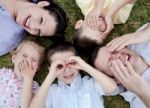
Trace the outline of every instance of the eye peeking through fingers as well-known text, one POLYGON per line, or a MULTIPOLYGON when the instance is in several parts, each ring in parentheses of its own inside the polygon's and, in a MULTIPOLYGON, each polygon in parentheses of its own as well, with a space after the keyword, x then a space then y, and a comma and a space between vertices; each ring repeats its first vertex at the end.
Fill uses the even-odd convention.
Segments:
POLYGON ((62 69, 64 66, 60 64, 56 67, 59 69, 62 69))

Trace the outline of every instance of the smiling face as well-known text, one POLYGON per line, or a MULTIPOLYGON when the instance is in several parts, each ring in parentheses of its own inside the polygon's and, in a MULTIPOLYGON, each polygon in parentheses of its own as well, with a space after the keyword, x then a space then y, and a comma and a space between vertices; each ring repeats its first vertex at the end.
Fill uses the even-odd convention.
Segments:
MULTIPOLYGON (((71 67, 66 66, 64 72, 63 72, 60 74, 59 75, 57 78, 59 78, 57 79, 63 81, 67 84, 71 84, 72 81, 76 78, 79 73, 79 71, 75 69, 69 68, 71 67)), ((73 52, 69 51, 66 51, 62 52, 58 52, 54 53, 51 57, 51 61, 53 62, 57 60, 61 61, 65 63, 67 58, 72 57, 70 56, 75 56, 75 54, 73 52)))
POLYGON ((99 50, 96 58, 94 64, 97 69, 104 72, 106 74, 110 76, 114 76, 112 72, 111 71, 110 67, 111 67, 112 60, 120 59, 121 60, 124 65, 127 59, 131 64, 135 70, 136 72, 140 73, 142 67, 143 65, 144 67, 145 63, 141 57, 134 52, 126 48, 119 50, 121 51, 115 52, 110 52, 106 46, 99 49, 99 50))
MULTIPOLYGON (((37 67, 38 70, 41 62, 41 59, 43 55, 42 51, 40 54, 40 50, 36 48, 36 47, 31 44, 28 44, 26 43, 22 45, 18 51, 14 54, 13 53, 12 59, 13 65, 14 63, 14 68, 17 69, 16 72, 18 70, 19 66, 19 64, 23 61, 28 61, 26 62, 31 63, 33 67, 37 67)), ((44 50, 43 51, 44 53, 44 50)))
POLYGON ((23 8, 19 11, 18 12, 16 18, 16 22, 22 26, 26 31, 33 35, 48 36, 52 36, 55 32, 56 27, 57 23, 53 14, 52 16, 47 10, 43 9, 43 7, 48 5, 50 4, 45 4, 41 6, 40 4, 40 6, 37 4, 29 4, 29 5, 25 3, 22 4, 25 4, 24 8, 23 8))
POLYGON ((91 40, 97 41, 95 42, 100 43, 102 43, 104 39, 101 37, 101 34, 105 31, 106 27, 106 25, 103 19, 101 18, 99 18, 98 21, 98 27, 95 29, 93 29, 87 26, 87 24, 85 20, 83 21, 84 20, 80 20, 76 23, 75 28, 76 29, 82 29, 82 32, 80 37, 84 38, 83 37, 90 39, 91 40))

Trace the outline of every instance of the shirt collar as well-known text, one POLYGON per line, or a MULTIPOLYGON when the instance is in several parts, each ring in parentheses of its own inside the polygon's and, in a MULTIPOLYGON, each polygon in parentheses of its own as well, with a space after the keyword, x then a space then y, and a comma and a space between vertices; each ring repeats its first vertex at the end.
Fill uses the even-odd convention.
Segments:
POLYGON ((63 87, 61 88, 66 88, 75 89, 79 87, 80 87, 81 83, 81 75, 79 74, 73 81, 70 85, 70 86, 65 83, 64 81, 58 80, 58 86, 63 87))

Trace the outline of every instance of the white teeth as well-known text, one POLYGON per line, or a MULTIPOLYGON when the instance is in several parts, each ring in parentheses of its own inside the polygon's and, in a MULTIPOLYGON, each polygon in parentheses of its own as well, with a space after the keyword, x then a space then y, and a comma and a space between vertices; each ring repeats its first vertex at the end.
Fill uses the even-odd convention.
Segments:
POLYGON ((126 55, 125 63, 128 61, 129 57, 129 55, 126 55))
POLYGON ((29 21, 30 17, 29 16, 26 22, 26 27, 30 26, 29 25, 29 21))

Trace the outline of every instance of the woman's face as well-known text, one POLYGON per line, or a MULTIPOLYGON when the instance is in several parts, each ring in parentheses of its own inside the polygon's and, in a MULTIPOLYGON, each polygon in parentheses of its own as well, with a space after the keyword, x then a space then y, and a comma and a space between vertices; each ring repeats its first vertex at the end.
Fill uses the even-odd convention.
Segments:
POLYGON ((55 32, 55 30, 57 23, 54 17, 55 16, 50 15, 50 14, 47 10, 43 9, 43 7, 49 5, 48 1, 47 4, 42 5, 42 6, 38 4, 33 4, 29 3, 31 4, 23 7, 25 8, 20 9, 20 10, 16 16, 16 22, 22 26, 26 31, 33 35, 48 36, 52 36, 55 32))

